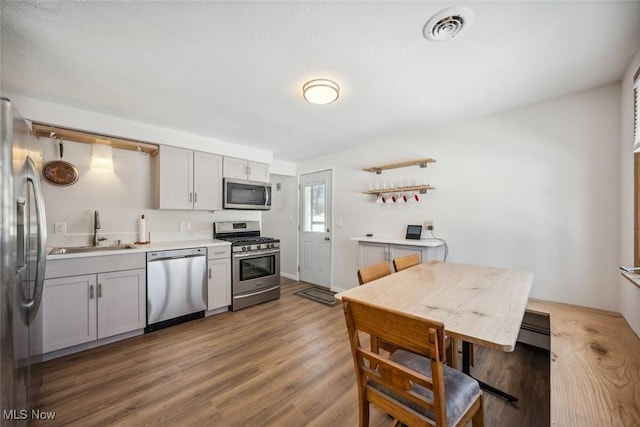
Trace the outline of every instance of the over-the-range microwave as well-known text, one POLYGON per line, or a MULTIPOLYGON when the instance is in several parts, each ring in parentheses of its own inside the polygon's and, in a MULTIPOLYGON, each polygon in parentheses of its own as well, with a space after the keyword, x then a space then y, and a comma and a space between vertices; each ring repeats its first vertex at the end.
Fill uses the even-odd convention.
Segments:
POLYGON ((271 207, 271 185, 270 183, 228 178, 224 178, 223 183, 223 209, 230 209, 253 210, 269 210, 271 207))

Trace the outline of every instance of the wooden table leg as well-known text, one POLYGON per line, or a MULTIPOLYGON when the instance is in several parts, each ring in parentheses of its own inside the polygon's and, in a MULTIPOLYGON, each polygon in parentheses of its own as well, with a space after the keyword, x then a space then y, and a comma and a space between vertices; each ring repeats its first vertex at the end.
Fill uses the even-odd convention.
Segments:
POLYGON ((470 343, 463 340, 462 347, 462 372, 468 375, 477 380, 481 388, 482 389, 497 396, 502 398, 508 402, 515 404, 519 400, 518 398, 473 377, 470 372, 470 343))

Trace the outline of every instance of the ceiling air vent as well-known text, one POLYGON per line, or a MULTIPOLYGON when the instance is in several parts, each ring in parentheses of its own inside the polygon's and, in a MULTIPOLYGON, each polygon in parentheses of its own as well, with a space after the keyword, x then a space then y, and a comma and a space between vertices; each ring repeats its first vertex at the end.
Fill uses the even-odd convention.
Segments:
POLYGON ((447 41, 463 33, 469 27, 473 20, 473 14, 470 9, 462 7, 450 8, 440 11, 428 20, 423 29, 423 33, 425 38, 432 41, 447 41))

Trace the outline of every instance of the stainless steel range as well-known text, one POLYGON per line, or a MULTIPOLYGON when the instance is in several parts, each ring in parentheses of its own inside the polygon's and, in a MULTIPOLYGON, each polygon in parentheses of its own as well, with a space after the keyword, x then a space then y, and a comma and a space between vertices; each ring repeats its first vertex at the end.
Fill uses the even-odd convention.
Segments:
POLYGON ((232 302, 231 309, 234 311, 267 301, 280 298, 280 243, 279 239, 260 236, 260 223, 256 221, 242 221, 240 222, 214 222, 214 238, 231 242, 232 246, 231 262, 232 266, 232 302))

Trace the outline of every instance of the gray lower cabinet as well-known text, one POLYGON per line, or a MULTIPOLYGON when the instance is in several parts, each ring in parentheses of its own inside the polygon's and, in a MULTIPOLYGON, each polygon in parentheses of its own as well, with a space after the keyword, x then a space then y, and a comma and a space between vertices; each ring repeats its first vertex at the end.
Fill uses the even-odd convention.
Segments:
POLYGON ((146 269, 137 269, 96 273, 65 277, 45 279, 41 314, 43 318, 43 352, 46 353, 137 330, 143 329, 146 325, 146 269))
POLYGON ((208 249, 208 310, 215 310, 231 305, 231 263, 230 259, 231 249, 229 245, 222 247, 214 247, 208 249))

